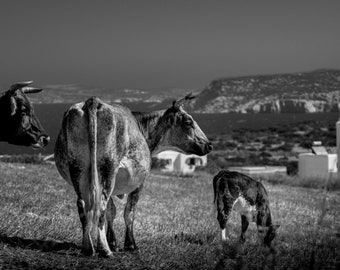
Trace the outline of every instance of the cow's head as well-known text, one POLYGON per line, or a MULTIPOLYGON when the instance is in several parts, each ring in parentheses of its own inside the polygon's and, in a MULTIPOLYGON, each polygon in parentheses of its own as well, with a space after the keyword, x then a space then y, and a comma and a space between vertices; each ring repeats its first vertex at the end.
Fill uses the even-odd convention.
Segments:
POLYGON ((32 81, 17 83, 12 85, 9 90, 5 92, 1 99, 1 117, 0 124, 2 125, 1 136, 1 140, 6 141, 11 144, 29 146, 33 148, 41 148, 47 145, 50 139, 42 127, 34 112, 33 107, 26 96, 26 94, 41 92, 43 90, 39 88, 29 87, 32 81))
POLYGON ((193 94, 189 94, 183 98, 173 102, 173 104, 170 108, 166 110, 162 118, 164 133, 159 144, 163 148, 169 149, 173 149, 180 152, 188 154, 195 154, 201 156, 208 154, 212 150, 212 146, 206 136, 191 115, 184 111, 183 106, 185 102, 194 98, 193 94))

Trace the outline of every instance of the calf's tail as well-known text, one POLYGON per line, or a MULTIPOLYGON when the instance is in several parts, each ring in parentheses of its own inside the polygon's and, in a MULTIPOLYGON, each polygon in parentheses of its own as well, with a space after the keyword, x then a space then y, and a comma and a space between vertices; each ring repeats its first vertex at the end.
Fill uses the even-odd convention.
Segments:
POLYGON ((218 181, 223 175, 226 171, 225 170, 221 170, 215 177, 214 175, 213 181, 214 197, 214 203, 216 203, 216 201, 218 194, 218 181))

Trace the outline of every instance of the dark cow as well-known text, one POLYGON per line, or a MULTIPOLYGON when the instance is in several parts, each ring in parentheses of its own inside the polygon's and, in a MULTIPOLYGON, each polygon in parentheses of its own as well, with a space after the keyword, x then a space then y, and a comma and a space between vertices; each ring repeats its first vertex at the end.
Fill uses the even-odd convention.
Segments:
POLYGON ((99 99, 94 97, 84 102, 73 105, 65 114, 55 149, 56 165, 61 175, 73 186, 78 197, 77 205, 83 229, 83 253, 92 255, 95 251, 92 242, 91 233, 98 231, 98 243, 97 248, 101 255, 106 256, 112 255, 109 245, 115 250, 116 244, 112 223, 115 213, 114 205, 111 196, 128 195, 124 213, 124 218, 126 226, 125 250, 133 250, 137 248, 133 234, 134 211, 145 179, 149 174, 151 154, 166 148, 171 148, 189 154, 205 155, 211 151, 212 147, 205 135, 190 115, 183 110, 182 106, 185 101, 194 98, 188 94, 185 98, 175 101, 170 109, 148 113, 131 113, 129 109, 119 105, 110 106, 99 99), (108 203, 110 209, 106 215, 108 203))
POLYGON ((256 221, 258 230, 259 237, 266 246, 270 246, 272 241, 276 235, 276 231, 279 225, 273 225, 269 204, 269 199, 266 190, 261 182, 257 181, 246 175, 234 171, 222 170, 213 178, 214 200, 217 210, 217 219, 221 228, 222 240, 223 242, 227 241, 228 234, 227 231, 227 222, 232 210, 236 211, 241 215, 242 227, 242 231, 240 239, 243 243, 245 240, 244 235, 248 228, 249 222, 256 221))
POLYGON ((43 90, 39 88, 29 87, 32 81, 24 82, 13 84, 8 91, 4 92, 0 98, 0 123, 2 127, 0 130, 0 141, 4 141, 11 144, 27 146, 34 148, 40 148, 46 146, 50 139, 42 127, 34 112, 33 107, 26 96, 26 94, 41 92, 43 90))

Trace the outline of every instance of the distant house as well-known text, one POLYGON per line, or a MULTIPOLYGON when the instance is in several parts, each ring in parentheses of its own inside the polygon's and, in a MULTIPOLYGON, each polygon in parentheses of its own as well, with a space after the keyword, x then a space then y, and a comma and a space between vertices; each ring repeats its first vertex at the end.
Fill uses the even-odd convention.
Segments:
POLYGON ((327 179, 329 176, 336 175, 338 171, 337 165, 338 159, 338 154, 329 154, 325 148, 320 141, 314 141, 312 148, 312 153, 303 153, 299 155, 299 176, 303 178, 318 178, 327 179))
POLYGON ((177 172, 183 174, 193 174, 197 166, 206 166, 207 164, 207 156, 188 155, 184 154, 174 151, 170 150, 166 150, 155 155, 153 156, 159 159, 164 160, 168 163, 167 164, 161 171, 166 172, 177 172))
POLYGON ((228 167, 228 170, 233 171, 235 171, 249 175, 253 177, 268 176, 287 175, 287 167, 285 166, 235 166, 233 167, 228 167))

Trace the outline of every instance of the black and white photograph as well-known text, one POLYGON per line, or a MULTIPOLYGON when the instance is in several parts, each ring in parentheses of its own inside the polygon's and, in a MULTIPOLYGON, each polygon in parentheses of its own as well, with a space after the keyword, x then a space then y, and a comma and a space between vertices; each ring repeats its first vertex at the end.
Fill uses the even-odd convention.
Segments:
POLYGON ((340 2, 310 0, 288 1, 152 0, 57 0, 2 0, 0 7, 0 269, 89 269, 156 270, 309 269, 340 269, 340 102, 340 2))

